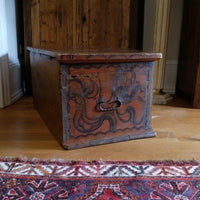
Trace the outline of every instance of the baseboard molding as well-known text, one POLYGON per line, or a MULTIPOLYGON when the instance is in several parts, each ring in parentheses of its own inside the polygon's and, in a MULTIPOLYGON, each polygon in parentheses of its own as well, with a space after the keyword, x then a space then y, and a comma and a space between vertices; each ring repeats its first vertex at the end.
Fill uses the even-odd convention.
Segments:
POLYGON ((11 104, 15 103, 18 100, 23 96, 23 91, 21 87, 21 83, 20 83, 21 81, 20 66, 18 59, 11 59, 13 60, 9 60, 9 66, 10 82, 11 99, 11 104))
POLYGON ((10 105, 11 103, 10 85, 9 69, 8 62, 8 54, 5 54, 0 56, 0 108, 3 108, 10 105))
POLYGON ((171 95, 162 93, 153 93, 153 102, 151 103, 156 104, 166 104, 172 101, 173 99, 173 97, 171 95))
POLYGON ((16 67, 20 67, 19 61, 17 60, 14 61, 14 62, 10 60, 8 61, 9 65, 9 69, 11 70, 11 69, 16 67))
POLYGON ((171 94, 175 94, 176 90, 176 81, 178 65, 178 60, 166 60, 165 72, 164 85, 163 92, 171 94))
POLYGON ((20 89, 13 94, 11 94, 11 102, 12 104, 16 102, 18 100, 23 96, 23 91, 24 90, 20 89))
POLYGON ((165 89, 161 90, 165 93, 171 94, 175 94, 176 92, 175 88, 171 89, 167 88, 163 88, 165 89))

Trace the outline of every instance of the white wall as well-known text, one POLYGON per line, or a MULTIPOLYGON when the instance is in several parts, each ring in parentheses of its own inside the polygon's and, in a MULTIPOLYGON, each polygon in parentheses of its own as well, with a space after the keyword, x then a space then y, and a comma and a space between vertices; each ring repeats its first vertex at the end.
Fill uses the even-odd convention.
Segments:
POLYGON ((151 52, 153 50, 154 38, 154 32, 156 9, 156 0, 145 0, 144 17, 144 26, 143 43, 143 50, 151 52))
POLYGON ((23 95, 21 83, 21 71, 19 62, 18 58, 17 45, 17 41, 16 22, 16 15, 15 4, 15 0, 5 0, 6 12, 7 31, 8 45, 8 53, 9 65, 10 85, 11 103, 13 103, 17 100, 23 95))
POLYGON ((17 47, 17 43, 16 26, 16 17, 15 4, 15 0, 5 0, 6 14, 7 30, 8 46, 9 58, 10 62, 14 63, 18 65, 19 65, 18 58, 17 47))
MULTIPOLYGON (((183 8, 183 4, 184 0, 171 0, 171 4, 170 17, 168 39, 167 49, 166 62, 165 71, 163 91, 170 94, 174 94, 175 93, 176 83, 177 72, 178 62, 179 50, 181 31, 182 18, 183 8)), ((144 27, 143 48, 144 51, 153 51, 154 35, 155 19, 156 5, 156 1, 158 0, 145 0, 145 6, 144 27)))
POLYGON ((181 34, 182 17, 183 13, 183 8, 184 0, 172 0, 171 3, 170 22, 169 28, 168 43, 166 61, 165 74, 164 83, 164 87, 163 91, 167 93, 174 94, 176 89, 176 81, 178 65, 179 50, 181 34))

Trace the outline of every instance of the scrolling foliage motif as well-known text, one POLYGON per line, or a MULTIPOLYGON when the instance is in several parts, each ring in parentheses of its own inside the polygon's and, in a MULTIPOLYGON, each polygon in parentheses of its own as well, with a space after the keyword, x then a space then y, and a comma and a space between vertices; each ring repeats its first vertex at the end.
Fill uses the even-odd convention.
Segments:
POLYGON ((135 129, 137 130, 145 128, 145 117, 146 79, 146 74, 143 68, 140 71, 140 78, 137 77, 139 73, 135 67, 129 70, 125 70, 120 68, 111 73, 93 73, 85 75, 70 76, 70 116, 72 125, 76 131, 72 131, 70 137, 78 139, 80 137, 86 137, 90 135, 106 134, 111 132, 114 133, 118 131, 122 131, 135 129), (139 81, 142 76, 145 81, 139 81))

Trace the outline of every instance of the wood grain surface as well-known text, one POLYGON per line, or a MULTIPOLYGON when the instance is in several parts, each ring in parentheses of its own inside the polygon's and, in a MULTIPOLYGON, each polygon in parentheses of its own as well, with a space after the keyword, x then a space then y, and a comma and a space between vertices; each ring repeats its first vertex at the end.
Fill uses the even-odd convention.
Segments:
POLYGON ((33 53, 38 54, 45 55, 54 58, 60 62, 65 63, 103 63, 128 62, 149 61, 154 61, 158 60, 162 58, 162 54, 157 52, 144 52, 131 49, 128 48, 124 49, 109 48, 89 49, 73 49, 69 49, 66 51, 54 50, 48 49, 44 49, 29 47, 27 47, 27 50, 33 53))
POLYGON ((120 48, 129 47, 129 40, 130 32, 129 34, 130 18, 130 4, 131 0, 81 0, 40 0, 42 1, 35 0, 31 0, 31 13, 32 35, 32 41, 33 47, 40 48, 68 50, 70 48, 92 48, 111 47, 120 48))
POLYGON ((93 160, 141 160, 194 160, 200 160, 200 152, 198 135, 200 137, 200 110, 196 109, 191 109, 185 101, 179 100, 175 101, 172 105, 153 105, 153 115, 152 122, 153 128, 157 133, 157 137, 146 139, 142 139, 102 145, 67 151, 62 148, 47 127, 36 110, 33 106, 33 101, 32 97, 25 97, 11 106, 0 110, 0 157, 22 157, 30 159, 36 158, 43 159, 54 159, 77 160, 82 160, 86 161, 93 160))
POLYGON ((28 48, 30 55, 32 76, 34 104, 49 128, 65 149, 72 149, 95 145, 122 141, 141 138, 152 137, 156 135, 151 126, 151 113, 152 91, 154 61, 160 58, 162 54, 156 53, 149 53, 137 52, 129 50, 123 51, 105 51, 98 52, 80 51, 61 53, 32 48, 28 48))

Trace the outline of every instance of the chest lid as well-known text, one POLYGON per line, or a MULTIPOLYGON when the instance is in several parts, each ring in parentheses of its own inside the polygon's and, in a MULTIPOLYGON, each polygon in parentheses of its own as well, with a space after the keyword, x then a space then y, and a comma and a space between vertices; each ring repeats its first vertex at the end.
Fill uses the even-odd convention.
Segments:
POLYGON ((30 47, 26 47, 30 52, 37 53, 45 55, 56 58, 59 62, 66 63, 102 63, 119 62, 123 62, 150 61, 154 61, 158 60, 162 58, 162 54, 160 53, 155 53, 143 52, 131 49, 111 49, 113 48, 107 49, 74 49, 63 52, 61 51, 51 51, 42 49, 38 49, 30 47))

